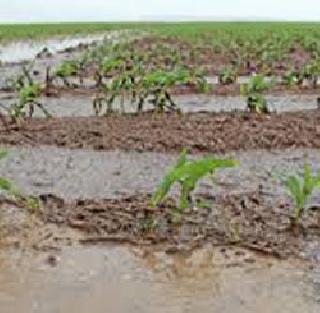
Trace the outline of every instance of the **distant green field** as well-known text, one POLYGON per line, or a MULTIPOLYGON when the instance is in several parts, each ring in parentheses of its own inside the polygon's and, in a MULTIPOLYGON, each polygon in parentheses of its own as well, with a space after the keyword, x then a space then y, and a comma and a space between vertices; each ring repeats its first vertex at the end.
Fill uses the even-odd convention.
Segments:
POLYGON ((137 27, 138 25, 127 23, 53 23, 51 24, 0 24, 0 42, 9 41, 20 39, 36 39, 47 38, 53 36, 76 35, 107 31, 110 30, 117 30, 137 27))
POLYGON ((225 33, 242 32, 246 34, 255 33, 263 31, 278 33, 301 31, 320 31, 320 23, 278 22, 195 22, 173 23, 147 23, 62 23, 40 24, 0 24, 0 42, 22 39, 37 39, 60 35, 66 35, 85 34, 97 32, 102 32, 111 30, 132 29, 138 29, 158 32, 169 35, 178 35, 184 37, 196 37, 204 34, 208 35, 212 34, 216 34, 220 32, 225 33))

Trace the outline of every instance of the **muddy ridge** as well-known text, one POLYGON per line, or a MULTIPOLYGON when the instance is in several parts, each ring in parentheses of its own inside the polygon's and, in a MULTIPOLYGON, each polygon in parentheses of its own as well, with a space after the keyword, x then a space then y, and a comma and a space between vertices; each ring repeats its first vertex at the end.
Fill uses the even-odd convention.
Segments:
POLYGON ((54 118, 50 119, 34 118, 18 124, 0 125, 0 145, 13 145, 34 146, 45 145, 70 148, 83 148, 97 150, 123 150, 169 152, 177 152, 186 147, 190 153, 209 152, 225 152, 235 150, 297 148, 320 148, 320 112, 316 111, 264 115, 244 113, 218 114, 199 113, 191 114, 157 114, 147 113, 139 115, 133 115, 84 118, 54 118))
POLYGON ((192 208, 186 210, 178 218, 175 200, 168 200, 157 208, 150 207, 150 195, 143 194, 117 199, 65 201, 52 195, 42 195, 40 198, 42 202, 41 219, 45 224, 52 223, 62 227, 69 227, 80 231, 84 236, 79 240, 83 244, 119 243, 140 246, 146 246, 161 247, 170 253, 182 250, 191 250, 209 243, 217 246, 235 244, 264 254, 268 254, 282 258, 293 256, 297 257, 318 258, 319 249, 314 255, 309 249, 307 256, 305 252, 308 246, 319 241, 320 233, 320 211, 312 207, 303 217, 300 230, 292 231, 290 222, 292 214, 292 205, 280 198, 276 203, 261 192, 253 192, 236 195, 224 195, 205 199, 206 205, 199 203, 192 208))

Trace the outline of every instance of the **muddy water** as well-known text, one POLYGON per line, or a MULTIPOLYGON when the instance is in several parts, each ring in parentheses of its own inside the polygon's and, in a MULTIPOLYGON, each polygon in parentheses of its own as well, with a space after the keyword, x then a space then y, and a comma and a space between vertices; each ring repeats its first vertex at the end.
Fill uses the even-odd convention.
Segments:
POLYGON ((31 75, 34 80, 43 83, 46 77, 46 69, 49 65, 53 69, 55 68, 64 61, 68 61, 78 59, 82 56, 86 48, 82 49, 78 48, 80 44, 89 46, 94 43, 109 42, 107 41, 114 42, 121 34, 115 30, 104 34, 90 35, 83 37, 55 38, 40 42, 35 41, 13 42, 1 47, 0 48, 0 89, 8 86, 7 79, 13 79, 22 72, 22 64, 32 64, 32 70, 31 75), (40 58, 36 58, 37 54, 42 52, 45 47, 51 55, 43 54, 40 58), (71 48, 71 51, 67 51, 66 48, 71 48), (73 51, 72 48, 76 48, 73 51), (35 75, 32 73, 38 73, 35 75))
POLYGON ((19 256, 14 252, 2 251, 0 258, 0 304, 2 313, 82 313, 92 312, 99 313, 112 312, 116 313, 137 312, 160 313, 205 312, 251 312, 314 313, 319 312, 320 306, 319 299, 320 293, 315 280, 311 278, 312 271, 296 262, 265 259, 244 250, 215 248, 209 246, 188 255, 177 255, 169 256, 161 252, 135 250, 125 247, 112 247, 67 248, 52 256, 42 254, 19 256))
POLYGON ((68 48, 74 48, 82 44, 91 44, 94 42, 103 41, 105 34, 99 34, 97 35, 92 35, 71 37, 59 38, 52 38, 47 40, 39 41, 18 41, 9 43, 0 47, 0 61, 4 63, 13 62, 18 62, 30 60, 33 60, 37 54, 45 48, 47 48, 50 53, 54 54, 64 50, 68 48))
MULTIPOLYGON (((247 106, 246 101, 243 97, 237 96, 209 96, 190 95, 186 96, 176 96, 175 100, 179 108, 184 112, 220 112, 247 111, 247 106)), ((94 112, 92 108, 92 102, 93 96, 87 95, 68 95, 58 98, 42 98, 40 101, 49 111, 53 116, 60 117, 72 116, 77 117, 95 116, 94 112)), ((317 103, 317 95, 288 95, 286 96, 267 96, 268 106, 271 111, 282 112, 290 112, 306 110, 314 110, 318 108, 317 103)), ((15 100, 13 94, 3 93, 0 96, 0 103, 5 107, 9 107, 15 100)), ((137 106, 127 101, 124 105, 126 113, 132 113, 137 111, 137 106)), ((121 104, 117 100, 114 104, 114 109, 119 112, 121 104)), ((34 116, 43 116, 43 113, 38 109, 36 109, 34 116)), ((149 110, 153 108, 150 104, 146 103, 144 109, 149 110)), ((7 113, 4 109, 0 107, 0 112, 7 113)))
MULTIPOLYGON (((168 168, 175 162, 177 155, 145 152, 146 153, 113 151, 105 152, 79 150, 59 149, 52 147, 43 147, 39 148, 10 148, 8 157, 0 162, 0 175, 12 179, 23 192, 35 195, 46 193, 53 193, 66 199, 83 198, 103 198, 116 197, 143 192, 153 192, 168 168)), ((231 153, 221 157, 231 157, 240 161, 240 166, 233 169, 226 169, 216 173, 217 182, 214 188, 210 182, 205 180, 200 184, 201 192, 216 194, 223 192, 233 193, 256 191, 259 184, 263 185, 264 191, 275 197, 286 194, 282 179, 295 171, 302 172, 304 156, 306 152, 315 171, 320 161, 320 153, 315 150, 308 150, 298 149, 296 150, 270 151, 251 151, 231 153)), ((318 199, 316 192, 313 201, 318 199)))

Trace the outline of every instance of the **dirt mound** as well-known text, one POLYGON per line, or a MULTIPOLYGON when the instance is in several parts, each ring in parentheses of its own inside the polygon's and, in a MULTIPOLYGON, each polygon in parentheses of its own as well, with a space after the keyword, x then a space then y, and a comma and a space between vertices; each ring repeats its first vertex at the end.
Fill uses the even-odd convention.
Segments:
POLYGON ((124 150, 170 152, 176 152, 186 147, 190 152, 225 152, 233 150, 284 148, 320 148, 320 112, 314 111, 301 113, 288 113, 265 115, 243 113, 223 114, 187 114, 183 115, 175 114, 153 114, 149 113, 138 115, 112 116, 97 118, 63 118, 41 119, 30 119, 18 126, 12 125, 7 128, 3 125, 0 129, 0 144, 11 145, 27 145, 32 146, 49 145, 72 148, 85 148, 97 150, 112 150, 117 149, 124 150))
POLYGON ((174 201, 170 200, 158 208, 150 208, 150 195, 140 195, 114 200, 82 200, 67 202, 54 196, 48 195, 41 197, 43 205, 41 218, 46 224, 51 223, 79 230, 84 235, 80 242, 86 244, 109 243, 126 243, 141 246, 150 245, 164 249, 168 252, 174 252, 180 250, 190 250, 208 243, 219 245, 234 244, 277 257, 304 256, 308 242, 318 242, 320 234, 320 212, 311 210, 304 216, 300 230, 293 232, 290 225, 291 206, 280 201, 276 203, 260 193, 251 193, 228 196, 221 196, 206 200, 207 205, 198 204, 195 209, 187 209, 177 220, 174 201))

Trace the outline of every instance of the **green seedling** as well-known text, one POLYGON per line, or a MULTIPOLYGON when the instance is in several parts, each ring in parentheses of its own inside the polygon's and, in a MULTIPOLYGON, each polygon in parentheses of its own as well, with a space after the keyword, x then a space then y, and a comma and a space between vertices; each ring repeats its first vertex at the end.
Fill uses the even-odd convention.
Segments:
POLYGON ((237 165, 238 161, 227 159, 205 158, 198 160, 187 160, 186 151, 183 151, 180 155, 178 160, 174 167, 166 174, 162 182, 154 194, 151 201, 152 206, 156 207, 166 198, 170 190, 175 183, 180 183, 180 194, 178 207, 176 213, 180 214, 188 207, 193 205, 192 194, 200 179, 213 174, 216 169, 233 167, 237 165))
MULTIPOLYGON (((184 69, 177 69, 172 71, 154 70, 144 73, 143 69, 139 63, 129 65, 128 61, 126 67, 120 72, 114 75, 111 82, 107 83, 102 82, 102 74, 96 75, 99 88, 97 95, 93 101, 93 108, 97 116, 102 112, 103 104, 107 105, 106 113, 111 113, 113 110, 113 104, 119 97, 122 110, 124 112, 124 101, 125 97, 130 99, 131 104, 137 103, 137 112, 143 111, 144 103, 148 102, 153 105, 153 109, 159 112, 163 112, 166 110, 177 110, 176 104, 172 98, 171 92, 174 87, 185 85, 193 85, 201 92, 205 92, 209 90, 208 84, 203 75, 200 71, 191 72, 184 69)), ((113 61, 110 65, 108 61, 108 70, 115 70, 119 64, 113 61), (115 68, 110 68, 112 63, 115 68)))
POLYGON ((275 80, 266 81, 264 76, 260 75, 256 75, 251 78, 248 84, 244 84, 240 86, 240 90, 241 94, 247 97, 247 102, 248 108, 250 112, 264 113, 268 113, 267 102, 263 94, 263 92, 267 90, 273 86, 275 80))
POLYGON ((72 87, 72 85, 69 81, 68 78, 70 77, 79 75, 80 70, 80 66, 78 62, 76 61, 65 61, 59 66, 55 72, 55 77, 59 78, 63 81, 64 85, 68 87, 72 87))
POLYGON ((19 92, 19 101, 11 105, 8 111, 9 115, 15 120, 19 118, 24 118, 27 116, 32 117, 34 113, 35 106, 39 108, 43 112, 46 117, 50 117, 51 115, 39 101, 41 95, 42 87, 38 84, 34 83, 23 87, 19 92))
MULTIPOLYGON (((12 196, 14 196, 16 192, 16 190, 14 187, 12 182, 6 178, 2 177, 0 177, 0 189, 8 194, 12 196)), ((7 157, 8 153, 6 150, 2 149, 0 149, 0 160, 1 160, 7 157)))
MULTIPOLYGON (((4 177, 0 177, 0 190, 4 191, 10 197, 24 206, 32 212, 34 212, 40 208, 39 200, 37 198, 33 197, 27 197, 25 196, 20 192, 18 190, 13 183, 13 182, 8 179, 4 177)), ((8 154, 7 150, 1 149, 0 150, 0 160, 6 158, 8 154)))
POLYGON ((299 72, 293 69, 287 71, 282 78, 284 84, 290 87, 298 85, 302 85, 303 83, 303 73, 299 73, 299 72))
POLYGON ((157 221, 154 218, 150 217, 145 217, 144 219, 140 220, 139 227, 139 229, 145 232, 149 232, 155 230, 159 225, 157 221))
POLYGON ((311 168, 306 156, 304 162, 304 163, 304 168, 303 177, 296 175, 289 176, 286 181, 286 186, 289 194, 295 203, 294 216, 294 223, 298 223, 301 218, 303 213, 305 210, 305 206, 307 199, 311 196, 314 189, 320 187, 320 170, 317 175, 313 175, 311 168))
POLYGON ((224 69, 220 75, 219 76, 219 83, 223 85, 227 85, 236 83, 237 78, 238 74, 236 69, 232 67, 227 67, 229 68, 224 69))
POLYGON ((21 74, 15 79, 11 80, 11 87, 15 89, 15 91, 18 96, 17 101, 13 103, 8 107, 1 105, 7 112, 10 117, 15 121, 20 118, 26 118, 27 116, 32 117, 34 112, 35 107, 37 107, 43 112, 46 117, 50 117, 50 114, 39 101, 42 92, 42 88, 39 83, 35 83, 30 74, 33 64, 27 66, 29 67, 24 66, 21 74))

